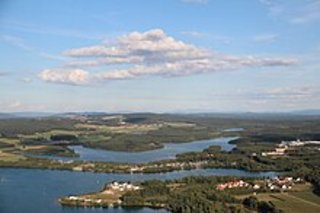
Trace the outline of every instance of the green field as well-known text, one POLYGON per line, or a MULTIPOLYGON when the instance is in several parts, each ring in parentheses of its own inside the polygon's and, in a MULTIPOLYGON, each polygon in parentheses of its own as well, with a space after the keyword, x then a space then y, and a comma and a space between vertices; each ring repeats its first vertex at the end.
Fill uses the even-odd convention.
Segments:
POLYGON ((308 213, 319 213, 320 211, 320 197, 312 193, 311 189, 308 189, 308 190, 296 192, 280 193, 266 193, 257 195, 257 196, 259 200, 270 201, 278 208, 282 210, 286 213, 299 213, 303 212, 308 213))

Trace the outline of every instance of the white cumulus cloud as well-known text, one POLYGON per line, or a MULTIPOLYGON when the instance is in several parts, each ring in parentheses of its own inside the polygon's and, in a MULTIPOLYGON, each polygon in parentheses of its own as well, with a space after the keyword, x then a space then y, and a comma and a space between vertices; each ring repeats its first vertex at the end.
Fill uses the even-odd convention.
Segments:
POLYGON ((50 69, 46 69, 39 74, 39 77, 44 80, 50 82, 67 84, 82 85, 87 84, 89 80, 89 73, 83 70, 79 69, 70 70, 62 69, 53 69, 55 70, 50 69))
POLYGON ((161 29, 155 29, 144 32, 133 32, 117 38, 115 42, 111 44, 102 44, 93 46, 71 49, 64 51, 64 55, 74 59, 74 60, 66 64, 65 68, 43 70, 39 75, 40 78, 49 82, 79 85, 89 84, 95 82, 101 82, 111 80, 132 79, 143 76, 185 76, 203 73, 215 72, 227 70, 235 70, 248 67, 283 66, 294 64, 296 60, 292 58, 275 58, 248 56, 236 56, 218 53, 210 49, 195 46, 176 39, 168 35, 161 29), (94 67, 103 71, 95 72, 91 70, 94 67))

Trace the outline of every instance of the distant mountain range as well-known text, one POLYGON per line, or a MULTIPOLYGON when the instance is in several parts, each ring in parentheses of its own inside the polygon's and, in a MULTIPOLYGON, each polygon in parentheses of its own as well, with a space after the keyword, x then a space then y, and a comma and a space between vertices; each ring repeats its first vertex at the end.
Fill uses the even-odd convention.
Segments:
MULTIPOLYGON (((264 117, 277 116, 281 115, 286 116, 294 115, 311 116, 320 116, 320 110, 313 109, 311 110, 302 110, 286 112, 263 112, 259 113, 255 112, 226 112, 222 113, 216 112, 186 112, 162 113, 165 114, 187 114, 191 115, 193 114, 198 116, 221 117, 264 117)), ((68 112, 64 113, 44 112, 22 112, 2 113, 0 111, 0 119, 19 118, 30 118, 53 117, 68 117, 77 115, 90 116, 95 116, 113 114, 142 114, 135 112, 119 113, 97 112, 68 112)), ((158 113, 146 113, 149 114, 160 114, 158 113)))
POLYGON ((0 119, 17 118, 32 118, 51 117, 68 117, 80 115, 86 116, 103 115, 107 114, 111 114, 113 113, 97 112, 68 112, 64 113, 46 112, 19 112, 5 113, 1 113, 0 111, 0 119))
POLYGON ((15 112, 11 113, 0 113, 0 119, 15 118, 31 118, 42 117, 46 117, 54 115, 55 113, 38 112, 15 112))
POLYGON ((301 111, 296 111, 290 112, 293 114, 308 115, 320 115, 320 110, 299 110, 301 111))

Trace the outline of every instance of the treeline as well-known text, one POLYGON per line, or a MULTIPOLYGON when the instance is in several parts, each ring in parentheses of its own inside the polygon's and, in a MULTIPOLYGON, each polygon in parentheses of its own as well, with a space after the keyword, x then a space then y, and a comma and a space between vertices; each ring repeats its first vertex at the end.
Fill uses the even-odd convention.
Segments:
POLYGON ((286 133, 282 134, 280 133, 274 134, 270 134, 252 135, 250 138, 251 142, 265 142, 276 143, 280 143, 283 141, 293 141, 298 139, 303 140, 320 140, 320 133, 305 133, 293 132, 291 133, 286 133))
POLYGON ((302 167, 296 170, 293 174, 297 176, 304 177, 305 180, 312 183, 313 187, 313 192, 319 196, 320 196, 320 168, 317 166, 313 166, 315 167, 302 167))
POLYGON ((78 137, 76 135, 70 134, 54 134, 56 135, 51 135, 50 138, 51 141, 74 141, 78 140, 78 137))
MULTIPOLYGON (((220 147, 216 146, 212 146, 207 149, 201 152, 193 152, 185 153, 177 155, 177 162, 190 162, 207 161, 206 168, 232 168, 243 169, 249 171, 290 171, 295 168, 300 166, 301 162, 294 162, 289 158, 283 158, 273 159, 259 155, 251 155, 256 151, 252 150, 254 146, 250 148, 248 152, 243 150, 235 149, 233 151, 229 152, 220 151, 220 147)), ((258 150, 255 152, 259 153, 258 150)))
POLYGON ((109 150, 122 151, 127 151, 131 152, 136 151, 143 151, 162 148, 164 143, 169 143, 190 142, 196 140, 209 139, 210 137, 207 129, 183 128, 183 127, 178 128, 164 127, 157 130, 150 131, 146 134, 127 134, 123 133, 113 134, 111 133, 104 135, 112 137, 108 140, 102 140, 98 142, 88 140, 83 142, 84 146, 92 148, 97 148, 109 150))
POLYGON ((306 179, 312 183, 314 188, 313 191, 313 192, 319 196, 320 196, 320 170, 318 169, 319 170, 315 170, 306 175, 306 179))
POLYGON ((243 205, 249 209, 255 211, 263 213, 281 213, 284 212, 280 209, 276 208, 274 204, 272 202, 260 201, 254 196, 249 196, 243 200, 243 205))
POLYGON ((0 149, 5 148, 10 148, 14 147, 14 144, 5 143, 0 141, 0 149))
POLYGON ((75 124, 76 124, 76 121, 70 119, 60 118, 40 118, 36 119, 20 118, 14 118, 12 119, 1 119, 0 122, 0 136, 5 137, 14 137, 18 135, 19 134, 32 134, 36 132, 45 132, 54 129, 64 129, 69 130, 73 129, 75 124))

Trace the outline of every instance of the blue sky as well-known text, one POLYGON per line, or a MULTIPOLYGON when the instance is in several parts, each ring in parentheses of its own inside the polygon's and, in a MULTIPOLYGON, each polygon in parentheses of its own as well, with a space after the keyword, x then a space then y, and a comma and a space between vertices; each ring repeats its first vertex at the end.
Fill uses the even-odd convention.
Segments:
POLYGON ((112 112, 135 111, 166 112, 192 112, 285 111, 320 108, 320 12, 320 0, 247 0, 243 1, 207 0, 163 0, 159 1, 141 0, 59 0, 55 1, 15 0, 1 0, 0 7, 0 111, 6 112, 17 111, 101 111, 112 112))

